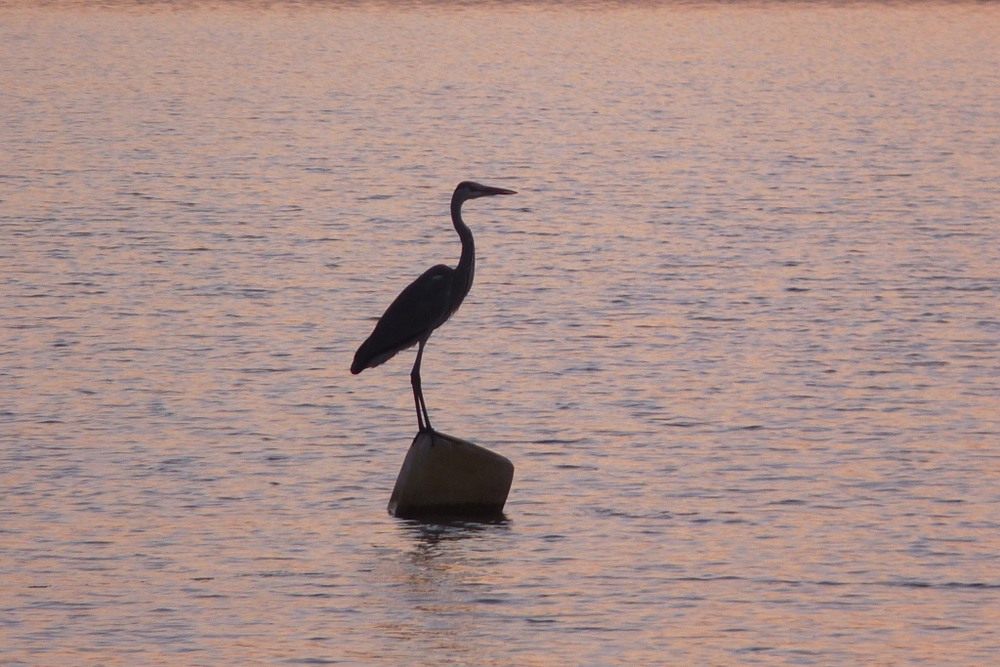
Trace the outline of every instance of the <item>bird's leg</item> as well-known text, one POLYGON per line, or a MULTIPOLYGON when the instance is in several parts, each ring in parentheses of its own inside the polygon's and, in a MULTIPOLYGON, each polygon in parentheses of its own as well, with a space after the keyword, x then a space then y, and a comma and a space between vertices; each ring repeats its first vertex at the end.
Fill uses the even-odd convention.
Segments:
POLYGON ((420 340, 417 355, 411 374, 411 382, 413 389, 418 421, 418 430, 421 432, 430 432, 433 430, 431 426, 425 402, 422 393, 420 374, 420 365, 426 340, 420 340))

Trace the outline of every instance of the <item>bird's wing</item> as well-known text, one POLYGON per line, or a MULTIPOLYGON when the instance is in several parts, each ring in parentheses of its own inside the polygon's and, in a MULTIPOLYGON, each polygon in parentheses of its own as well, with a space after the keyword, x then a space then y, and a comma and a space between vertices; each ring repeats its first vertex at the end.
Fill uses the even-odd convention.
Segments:
POLYGON ((358 349, 351 370, 356 373, 383 363, 400 351, 404 350, 429 336, 432 331, 446 320, 451 311, 451 297, 454 269, 444 265, 437 265, 427 270, 403 290, 389 306, 379 320, 371 334, 358 349))

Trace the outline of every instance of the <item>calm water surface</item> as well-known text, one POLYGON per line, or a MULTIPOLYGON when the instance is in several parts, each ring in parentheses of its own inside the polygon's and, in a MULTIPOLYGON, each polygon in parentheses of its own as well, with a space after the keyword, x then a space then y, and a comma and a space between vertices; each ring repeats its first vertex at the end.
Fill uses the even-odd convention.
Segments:
POLYGON ((0 4, 0 662, 6 665, 465 664, 641 664, 988 665, 1000 654, 1000 55, 1000 5, 984 3, 898 4, 480 3, 82 3, 0 4), (427 266, 459 258, 446 206, 453 185, 466 177, 521 191, 518 196, 471 202, 465 210, 478 242, 477 282, 461 311, 431 339, 424 361, 424 388, 436 427, 508 455, 517 467, 505 522, 494 525, 425 525, 392 519, 384 509, 415 426, 408 376, 413 352, 355 378, 347 372, 354 349, 398 290, 427 266))

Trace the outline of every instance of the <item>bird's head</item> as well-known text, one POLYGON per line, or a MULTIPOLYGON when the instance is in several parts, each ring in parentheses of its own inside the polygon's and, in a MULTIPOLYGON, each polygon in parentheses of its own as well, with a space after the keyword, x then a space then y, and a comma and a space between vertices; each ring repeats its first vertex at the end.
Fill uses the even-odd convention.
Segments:
POLYGON ((488 196, 517 194, 515 191, 496 187, 487 186, 477 183, 469 181, 462 181, 456 188, 453 198, 459 201, 463 201, 488 196))

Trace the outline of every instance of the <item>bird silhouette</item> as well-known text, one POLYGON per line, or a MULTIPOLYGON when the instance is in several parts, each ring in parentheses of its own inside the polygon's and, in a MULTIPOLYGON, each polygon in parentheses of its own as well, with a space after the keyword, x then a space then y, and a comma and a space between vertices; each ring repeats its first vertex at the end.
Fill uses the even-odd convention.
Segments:
POLYGON ((420 368, 423 350, 432 332, 444 323, 459 307, 471 288, 474 276, 475 248, 472 232, 462 219, 461 208, 464 201, 488 196, 517 194, 511 190, 483 185, 469 181, 462 181, 456 188, 451 199, 451 217, 462 244, 461 255, 457 266, 436 265, 428 269, 401 292, 385 311, 368 337, 357 350, 351 368, 351 373, 356 374, 384 363, 399 352, 415 345, 419 345, 411 376, 419 431, 433 432, 421 388, 420 368))

